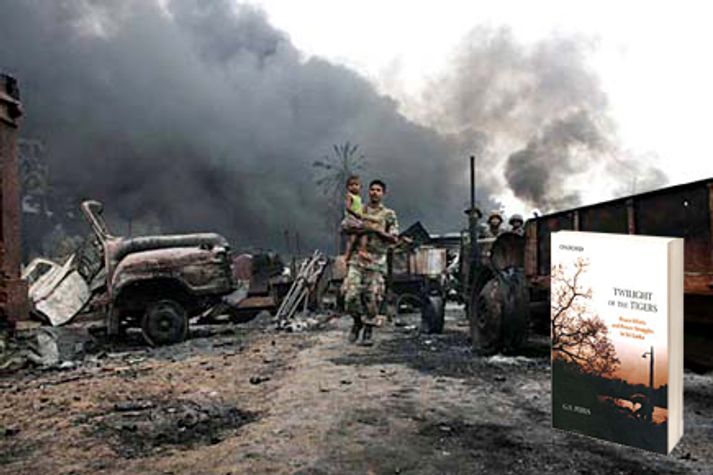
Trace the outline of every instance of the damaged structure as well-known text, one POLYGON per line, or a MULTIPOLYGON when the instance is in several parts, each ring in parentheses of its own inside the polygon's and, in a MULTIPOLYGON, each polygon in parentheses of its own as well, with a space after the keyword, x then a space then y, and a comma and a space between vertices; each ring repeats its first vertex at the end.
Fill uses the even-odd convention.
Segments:
MULTIPOLYGON (((260 311, 277 312, 292 283, 279 256, 269 253, 253 255, 243 254, 233 258, 230 246, 224 237, 215 233, 145 236, 129 238, 112 235, 103 217, 103 205, 96 201, 84 201, 80 207, 92 231, 80 246, 61 263, 45 258, 35 258, 25 269, 22 276, 29 284, 31 315, 54 326, 65 325, 81 313, 99 315, 104 322, 109 337, 119 335, 129 328, 141 328, 145 340, 152 345, 172 344, 181 341, 187 336, 189 321, 194 316, 202 324, 225 322, 242 323, 254 318, 260 311)), ((319 271, 294 304, 314 300, 327 260, 319 253, 319 271)))
POLYGON ((557 212, 529 220, 526 224, 526 247, 524 251, 524 267, 533 301, 549 301, 550 261, 550 233, 560 230, 573 230, 612 233, 667 236, 684 238, 684 330, 686 335, 685 356, 687 366, 713 368, 713 357, 710 353, 710 335, 713 328, 713 177, 689 183, 669 187, 595 204, 557 212))
POLYGON ((550 237, 553 232, 564 230, 684 237, 685 269, 685 330, 686 336, 685 357, 688 367, 713 368, 713 359, 710 355, 710 337, 706 337, 713 327, 713 191, 713 178, 701 180, 535 217, 526 221, 524 236, 507 231, 494 238, 477 238, 478 221, 484 216, 475 203, 475 178, 474 157, 470 157, 471 185, 470 208, 465 211, 469 220, 468 230, 462 233, 459 257, 459 293, 465 304, 474 352, 481 354, 514 351, 526 341, 530 327, 545 334, 549 333, 550 290, 550 237))
POLYGON ((19 177, 17 158, 17 130, 22 112, 17 81, 9 75, 0 74, 0 158, 1 162, 0 209, 0 326, 7 325, 12 332, 17 321, 25 318, 28 310, 27 299, 27 285, 20 277, 21 254, 20 237, 20 200, 19 177))
POLYGON ((82 210, 93 231, 80 248, 61 265, 45 259, 35 259, 23 274, 31 283, 30 290, 33 312, 54 325, 66 323, 89 304, 90 299, 105 317, 108 336, 117 335, 127 327, 140 326, 145 337, 151 344, 166 344, 183 340, 187 334, 189 317, 205 312, 230 310, 222 299, 236 289, 231 266, 230 248, 224 237, 213 233, 125 238, 112 235, 103 219, 101 202, 87 201, 82 204, 82 210))

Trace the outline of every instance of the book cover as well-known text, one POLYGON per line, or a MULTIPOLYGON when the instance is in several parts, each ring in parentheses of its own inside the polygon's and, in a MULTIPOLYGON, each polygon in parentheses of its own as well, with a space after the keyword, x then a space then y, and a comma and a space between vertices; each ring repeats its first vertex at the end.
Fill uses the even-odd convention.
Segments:
POLYGON ((682 366, 683 239, 675 238, 563 231, 551 234, 551 307, 553 427, 661 453, 669 453, 682 433, 682 366))

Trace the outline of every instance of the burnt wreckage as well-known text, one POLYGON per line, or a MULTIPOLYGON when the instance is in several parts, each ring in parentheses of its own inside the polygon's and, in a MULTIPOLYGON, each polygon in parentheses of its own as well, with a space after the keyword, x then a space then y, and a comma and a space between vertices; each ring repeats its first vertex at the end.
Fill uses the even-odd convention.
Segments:
POLYGON ((700 335, 709 335, 713 321, 713 178, 710 178, 586 206, 561 211, 530 219, 525 223, 525 237, 506 232, 496 238, 474 239, 478 219, 482 216, 474 205, 468 212, 471 220, 470 239, 463 239, 461 258, 462 290, 470 323, 474 350, 481 353, 512 350, 523 344, 530 324, 546 332, 549 328, 550 234, 559 230, 575 230, 610 233, 671 236, 684 238, 685 265, 684 269, 685 327, 687 338, 685 357, 688 365, 713 367, 708 341, 700 335))
POLYGON ((227 239, 216 233, 151 236, 128 238, 111 235, 102 216, 103 205, 96 201, 86 201, 80 206, 93 231, 80 248, 61 265, 46 259, 34 259, 22 275, 31 284, 29 292, 33 313, 55 325, 62 325, 89 308, 99 309, 105 316, 108 336, 116 336, 131 327, 140 327, 146 340, 152 344, 171 344, 182 340, 187 336, 189 318, 200 315, 204 321, 226 314, 233 321, 241 322, 253 317, 262 309, 274 311, 279 296, 268 293, 272 287, 268 276, 261 275, 259 268, 252 271, 265 284, 260 288, 269 294, 259 296, 253 284, 249 289, 239 289, 231 252, 227 239))

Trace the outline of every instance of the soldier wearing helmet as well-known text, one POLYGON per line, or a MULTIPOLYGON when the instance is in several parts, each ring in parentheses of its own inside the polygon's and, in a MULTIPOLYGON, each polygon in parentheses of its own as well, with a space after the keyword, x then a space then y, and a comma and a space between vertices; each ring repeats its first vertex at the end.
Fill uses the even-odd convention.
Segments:
POLYGON ((524 221, 522 215, 518 214, 513 214, 509 220, 509 224, 511 228, 510 231, 519 235, 524 236, 524 221))
POLYGON ((484 233, 484 237, 496 237, 500 235, 503 231, 500 227, 503 223, 503 219, 501 213, 497 211, 490 212, 487 222, 488 226, 484 233))

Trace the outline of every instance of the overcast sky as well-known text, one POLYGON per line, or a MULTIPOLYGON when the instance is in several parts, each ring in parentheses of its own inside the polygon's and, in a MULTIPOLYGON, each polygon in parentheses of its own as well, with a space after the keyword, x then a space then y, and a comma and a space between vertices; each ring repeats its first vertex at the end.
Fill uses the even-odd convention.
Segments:
POLYGON ((476 26, 509 27, 519 42, 532 43, 556 35, 581 36, 591 44, 588 66, 601 81, 623 148, 647 159, 666 173, 671 185, 713 176, 713 163, 709 146, 711 109, 713 105, 713 74, 709 61, 713 32, 706 2, 645 2, 506 1, 492 2, 441 0, 437 2, 376 1, 368 0, 331 2, 315 0, 259 0, 252 3, 263 6, 272 24, 286 32, 301 51, 345 64, 359 71, 375 83, 381 91, 398 98, 402 111, 413 118, 418 116, 417 98, 423 86, 445 69, 459 43, 476 26))
POLYGON ((364 156, 363 178, 381 177, 389 184, 388 204, 397 210, 405 225, 420 219, 433 233, 459 229, 468 200, 468 154, 477 156, 477 198, 484 209, 502 208, 506 214, 554 211, 713 176, 707 143, 713 79, 706 53, 711 42, 708 11, 685 3, 654 7, 651 2, 492 2, 418 2, 249 0, 249 6, 237 0, 63 0, 0 0, 0 67, 19 78, 23 94, 23 136, 44 142, 53 186, 109 202, 120 220, 158 222, 168 232, 216 229, 241 245, 281 246, 284 229, 298 230, 305 246, 324 246, 332 241, 342 191, 319 189, 314 161, 330 155, 334 144, 352 142, 364 156))

